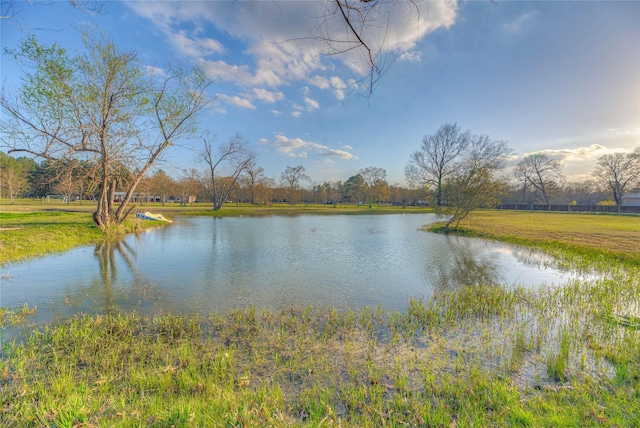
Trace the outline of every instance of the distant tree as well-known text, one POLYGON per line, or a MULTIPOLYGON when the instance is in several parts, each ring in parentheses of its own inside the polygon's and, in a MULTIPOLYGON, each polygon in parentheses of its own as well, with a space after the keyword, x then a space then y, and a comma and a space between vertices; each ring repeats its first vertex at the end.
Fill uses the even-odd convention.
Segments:
POLYGON ((271 204, 272 199, 276 183, 275 179, 265 176, 256 182, 253 189, 253 193, 254 203, 259 204, 271 204))
POLYGON ((595 205, 598 201, 602 199, 602 193, 596 180, 594 179, 589 179, 583 181, 568 183, 563 187, 563 192, 568 203, 580 205, 595 205))
POLYGON ((536 153, 525 157, 519 162, 514 171, 514 176, 523 186, 530 187, 538 191, 542 196, 546 205, 550 207, 550 199, 552 195, 560 189, 560 184, 563 180, 562 171, 563 166, 560 162, 550 159, 546 154, 536 153))
POLYGON ((148 178, 147 183, 148 188, 147 190, 152 193, 154 198, 157 196, 159 197, 163 207, 171 194, 176 190, 177 186, 175 180, 168 175, 164 170, 160 169, 148 178))
POLYGON ((287 166, 285 170, 281 175, 281 182, 286 186, 288 195, 288 199, 290 204, 295 205, 297 200, 299 199, 300 187, 300 181, 304 181, 311 182, 311 178, 305 174, 305 167, 300 165, 295 167, 287 166))
POLYGON ((593 174, 598 181, 602 185, 612 192, 615 203, 619 212, 623 202, 623 196, 627 190, 640 185, 640 147, 636 147, 634 151, 630 153, 617 152, 612 154, 607 154, 600 157, 595 170, 593 174))
POLYGON ((13 204, 17 195, 27 188, 28 184, 28 170, 23 162, 0 151, 0 199, 4 192, 13 204))
POLYGON ((342 187, 342 198, 348 202, 357 203, 355 204, 362 202, 366 196, 366 184, 361 174, 357 174, 357 175, 349 177, 344 183, 342 187))
POLYGON ((340 187, 341 183, 333 181, 326 181, 321 184, 314 186, 315 201, 319 203, 331 203, 335 206, 339 201, 340 197, 340 187))
POLYGON ((506 180, 496 178, 496 173, 504 167, 506 159, 512 152, 504 141, 492 141, 485 135, 470 135, 470 149, 465 152, 451 173, 446 176, 442 188, 442 194, 446 204, 436 205, 435 210, 437 214, 447 216, 445 230, 450 229, 451 225, 456 229, 461 221, 467 217, 471 212, 480 208, 488 208, 493 207, 499 203, 501 197, 506 193, 506 180))
POLYGON ((96 168, 98 201, 93 217, 95 224, 103 230, 124 221, 134 208, 128 202, 144 176, 169 147, 195 132, 195 118, 210 102, 205 93, 210 83, 202 69, 197 68, 187 71, 170 65, 162 74, 145 71, 134 52, 123 52, 110 40, 98 31, 87 29, 81 33, 84 51, 75 55, 69 55, 66 50, 56 44, 46 46, 38 42, 35 37, 29 37, 18 50, 9 51, 23 67, 23 85, 14 97, 4 93, 0 98, 0 125, 5 131, 10 152, 25 152, 48 160, 73 159, 92 162, 96 168), (122 190, 127 193, 122 203, 117 207, 111 196, 124 181, 118 181, 124 167, 130 176, 122 190))
POLYGON ((370 206, 372 202, 377 203, 383 200, 388 200, 389 196, 389 187, 386 180, 387 172, 384 168, 376 167, 367 167, 357 171, 362 177, 366 185, 365 196, 367 199, 370 206))
POLYGON ((229 195, 233 190, 240 176, 255 159, 255 154, 249 149, 248 144, 240 135, 235 135, 226 143, 221 144, 216 147, 214 145, 215 137, 209 133, 205 133, 202 137, 203 145, 203 149, 200 155, 209 168, 209 177, 213 200, 213 210, 219 210, 227 199, 229 195))
POLYGON ((62 172, 58 177, 57 182, 54 187, 54 191, 64 197, 64 201, 68 204, 72 201, 73 196, 78 194, 78 182, 74 176, 72 171, 73 170, 69 169, 62 172))
POLYGON ((249 199, 252 205, 256 203, 255 189, 257 185, 261 180, 265 178, 264 172, 264 168, 258 166, 256 163, 255 158, 248 163, 247 167, 244 172, 243 177, 243 183, 248 189, 249 195, 249 199))
POLYGON ((188 204, 193 205, 198 194, 201 193, 203 186, 203 178, 201 172, 194 168, 193 168, 183 170, 183 174, 177 182, 177 188, 179 189, 181 201, 181 205, 185 206, 188 204))
POLYGON ((456 123, 444 123, 435 134, 424 136, 420 149, 412 153, 405 169, 405 176, 411 184, 422 187, 434 186, 435 205, 442 205, 442 188, 444 180, 455 172, 455 167, 460 156, 469 145, 471 135, 469 131, 462 131, 456 123))

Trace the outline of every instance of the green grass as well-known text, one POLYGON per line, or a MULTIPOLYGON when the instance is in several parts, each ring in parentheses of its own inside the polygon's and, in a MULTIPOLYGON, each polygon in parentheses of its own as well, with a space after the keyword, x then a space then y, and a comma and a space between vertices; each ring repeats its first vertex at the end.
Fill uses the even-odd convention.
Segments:
MULTIPOLYGON (((492 285, 462 286, 426 300, 411 300, 405 312, 389 312, 382 308, 366 308, 359 312, 321 308, 291 309, 260 313, 249 307, 207 316, 161 314, 150 318, 133 313, 116 315, 78 315, 69 321, 43 326, 29 334, 23 342, 4 343, 0 360, 0 426, 326 426, 532 426, 640 426, 640 333, 636 321, 640 316, 640 266, 635 262, 637 249, 624 244, 635 237, 638 217, 597 216, 569 214, 481 212, 465 225, 469 233, 542 247, 557 257, 551 261, 575 269, 601 273, 592 279, 573 280, 560 287, 546 286, 530 289, 492 285), (604 237, 587 243, 581 234, 604 237)), ((29 323, 34 307, 0 309, 0 329, 21 328, 29 323)), ((34 214, 33 223, 46 219, 42 214, 34 214)))
POLYGON ((12 261, 17 261, 38 256, 64 251, 81 245, 93 243, 102 238, 102 232, 92 224, 90 214, 86 213, 62 212, 32 212, 14 213, 0 212, 0 225, 4 230, 0 230, 0 265, 12 261))

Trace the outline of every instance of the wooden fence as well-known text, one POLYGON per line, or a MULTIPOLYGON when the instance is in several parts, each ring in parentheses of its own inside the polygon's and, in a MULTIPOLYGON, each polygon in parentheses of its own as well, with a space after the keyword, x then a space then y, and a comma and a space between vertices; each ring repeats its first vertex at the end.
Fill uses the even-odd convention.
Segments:
POLYGON ((547 204, 502 204, 497 207, 498 209, 511 210, 540 211, 578 212, 603 213, 618 213, 640 213, 640 206, 622 206, 618 212, 618 206, 598 205, 581 205, 559 204, 545 205, 547 204))

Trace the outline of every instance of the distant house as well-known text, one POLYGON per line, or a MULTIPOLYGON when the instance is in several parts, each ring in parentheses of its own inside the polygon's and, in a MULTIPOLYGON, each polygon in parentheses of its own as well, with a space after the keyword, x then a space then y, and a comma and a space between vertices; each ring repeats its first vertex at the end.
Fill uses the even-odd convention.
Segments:
MULTIPOLYGON (((130 198, 130 202, 160 202, 160 196, 154 196, 146 194, 134 193, 130 198)), ((114 192, 114 202, 119 203, 123 202, 127 192, 114 192)))
POLYGON ((630 194, 623 195, 622 202, 622 206, 640 206, 640 193, 628 193, 630 194))

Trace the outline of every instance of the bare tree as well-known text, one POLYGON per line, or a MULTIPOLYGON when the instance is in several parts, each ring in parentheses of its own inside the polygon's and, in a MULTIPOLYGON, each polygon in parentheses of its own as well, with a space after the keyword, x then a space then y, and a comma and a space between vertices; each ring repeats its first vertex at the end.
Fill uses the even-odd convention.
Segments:
POLYGON ((135 207, 129 203, 137 185, 166 149, 195 132, 195 117, 211 102, 204 94, 210 83, 202 69, 197 68, 187 71, 170 65, 162 76, 150 72, 145 74, 134 52, 122 52, 103 34, 86 29, 82 34, 84 52, 70 57, 64 49, 55 44, 49 47, 41 45, 34 37, 28 38, 19 50, 11 52, 24 67, 24 84, 14 99, 4 95, 0 98, 0 105, 3 115, 0 123, 9 136, 10 152, 25 152, 48 160, 67 159, 91 160, 97 167, 99 197, 93 220, 104 231, 114 224, 122 223, 135 207), (130 177, 123 189, 126 195, 119 206, 115 207, 113 197, 122 168, 126 168, 130 177))
POLYGON ((358 172, 362 177, 366 185, 366 197, 369 202, 370 207, 373 202, 377 203, 382 199, 386 199, 389 194, 388 184, 386 180, 387 172, 384 168, 376 167, 367 167, 358 171, 358 172))
POLYGON ((612 154, 607 154, 600 157, 595 170, 593 174, 600 183, 613 192, 613 196, 619 213, 623 201, 623 197, 627 189, 640 185, 640 147, 636 147, 634 151, 630 153, 617 152, 612 154))
POLYGON ((501 196, 506 193, 506 181, 495 177, 496 172, 503 168, 506 159, 512 152, 504 141, 491 141, 487 135, 471 135, 470 140, 470 148, 456 165, 451 174, 447 175, 443 187, 443 193, 447 205, 437 205, 435 209, 437 214, 448 216, 444 228, 448 231, 452 223, 456 229, 461 221, 467 217, 471 212, 480 208, 492 207, 498 204, 501 196))
POLYGON ((295 167, 287 166, 285 170, 281 175, 281 182, 287 186, 289 202, 290 204, 295 205, 300 193, 300 180, 311 182, 311 178, 304 173, 305 167, 300 165, 295 167))
POLYGON ((253 191, 254 202, 258 204, 271 204, 272 198, 276 184, 275 179, 268 177, 262 177, 255 185, 253 191))
POLYGON ((568 203, 580 205, 594 205, 601 199, 602 193, 598 183, 594 178, 577 182, 569 183, 564 186, 563 191, 568 203))
POLYGON ((180 201, 181 205, 185 206, 189 203, 192 207, 196 199, 202 188, 203 180, 202 174, 196 168, 192 168, 188 169, 184 169, 182 177, 177 182, 177 187, 180 193, 180 201))
POLYGON ((265 178, 264 171, 262 167, 257 166, 254 158, 247 166, 244 176, 245 178, 246 187, 248 187, 250 193, 249 197, 251 204, 255 204, 256 199, 255 192, 256 185, 263 179, 265 178))
POLYGON ((554 192, 560 188, 560 184, 563 180, 562 171, 563 165, 559 162, 551 159, 544 154, 538 153, 526 156, 519 162, 514 171, 514 175, 518 181, 539 191, 548 207, 550 207, 550 198, 554 192))
POLYGON ((240 135, 236 135, 227 142, 216 147, 214 145, 215 137, 209 133, 205 133, 202 137, 203 145, 203 149, 200 156, 206 163, 209 167, 210 177, 210 182, 213 195, 213 206, 214 210, 219 210, 223 205, 227 198, 234 188, 239 177, 247 168, 255 158, 255 154, 248 148, 248 144, 240 135))
POLYGON ((435 185, 434 193, 436 205, 442 205, 442 186, 445 179, 455 171, 454 167, 460 154, 468 147, 471 137, 471 132, 461 130, 457 123, 446 123, 440 127, 436 134, 424 136, 420 149, 412 153, 405 169, 405 176, 410 183, 420 186, 435 185))

